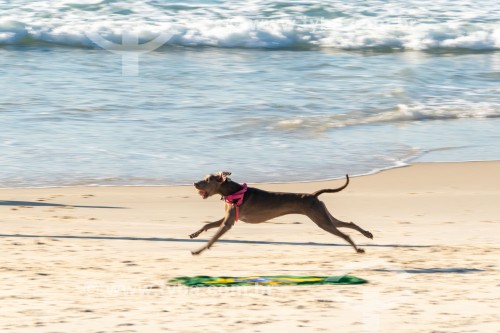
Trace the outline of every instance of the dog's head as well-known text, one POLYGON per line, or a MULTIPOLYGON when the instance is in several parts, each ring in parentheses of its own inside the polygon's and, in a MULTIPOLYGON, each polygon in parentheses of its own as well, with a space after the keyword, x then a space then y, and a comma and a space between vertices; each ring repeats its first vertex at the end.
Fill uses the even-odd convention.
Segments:
POLYGON ((215 194, 221 194, 221 186, 226 182, 230 180, 228 177, 232 172, 222 171, 214 174, 207 175, 204 179, 194 183, 195 188, 197 189, 200 196, 205 199, 215 194))

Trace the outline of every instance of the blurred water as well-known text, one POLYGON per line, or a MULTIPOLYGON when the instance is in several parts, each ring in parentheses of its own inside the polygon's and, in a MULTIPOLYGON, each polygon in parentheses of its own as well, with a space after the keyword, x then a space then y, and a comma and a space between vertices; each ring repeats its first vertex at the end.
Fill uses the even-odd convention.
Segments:
MULTIPOLYGON (((364 42, 353 48, 341 48, 327 44, 285 44, 280 38, 262 37, 268 25, 251 28, 257 41, 267 41, 278 47, 250 46, 251 36, 230 31, 222 45, 207 47, 208 29, 196 39, 196 30, 175 35, 167 46, 139 56, 139 76, 122 76, 122 56, 87 44, 85 33, 77 29, 76 11, 84 5, 109 27, 116 23, 113 15, 107 22, 101 15, 112 1, 88 1, 81 4, 63 0, 56 5, 27 10, 27 2, 0 1, 4 16, 0 16, 0 187, 66 186, 73 185, 144 185, 189 184, 209 172, 229 170, 242 181, 294 181, 326 179, 368 173, 417 161, 500 160, 500 52, 496 47, 494 5, 490 14, 473 4, 462 1, 456 14, 463 24, 468 17, 475 33, 455 35, 450 26, 457 23, 442 1, 435 2, 434 18, 429 10, 411 17, 422 22, 412 28, 420 31, 434 24, 435 37, 445 44, 488 31, 484 48, 445 47, 437 42, 425 48, 394 47, 387 41, 374 48, 364 42), (26 28, 30 19, 37 21, 41 31, 26 28), (239 39, 247 44, 230 46, 225 42, 239 39), (444 23, 448 32, 443 36, 444 23)), ((173 12, 147 22, 163 28, 172 23, 189 25, 190 19, 199 15, 208 20, 218 15, 228 18, 239 13, 246 19, 294 17, 298 12, 309 17, 351 17, 407 18, 411 16, 403 3, 398 4, 400 16, 392 16, 382 9, 363 14, 360 6, 340 1, 327 6, 315 2, 316 11, 307 12, 305 4, 288 5, 255 1, 253 12, 243 13, 233 5, 223 2, 190 2, 183 5, 167 5, 162 2, 148 1, 148 6, 173 12)), ((141 22, 148 16, 138 14, 140 2, 132 1, 130 15, 141 22)), ((291 30, 300 35, 306 27, 298 25, 291 30)), ((220 41, 224 33, 218 29, 219 35, 210 35, 220 41)), ((316 42, 333 36, 314 36, 316 42)))

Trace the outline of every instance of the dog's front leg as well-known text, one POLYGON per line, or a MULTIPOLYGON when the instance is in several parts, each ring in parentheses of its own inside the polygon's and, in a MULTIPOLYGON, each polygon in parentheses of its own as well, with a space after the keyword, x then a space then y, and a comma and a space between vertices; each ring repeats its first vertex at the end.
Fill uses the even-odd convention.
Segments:
POLYGON ((224 220, 224 218, 223 218, 219 220, 218 221, 209 223, 205 225, 199 230, 194 233, 193 233, 188 236, 192 239, 197 237, 203 232, 205 232, 212 228, 219 227, 222 223, 224 220))
POLYGON ((206 245, 196 251, 192 251, 193 256, 194 255, 198 255, 200 254, 204 251, 208 249, 223 235, 234 225, 236 215, 235 208, 231 207, 227 212, 219 228, 216 233, 209 241, 206 245))

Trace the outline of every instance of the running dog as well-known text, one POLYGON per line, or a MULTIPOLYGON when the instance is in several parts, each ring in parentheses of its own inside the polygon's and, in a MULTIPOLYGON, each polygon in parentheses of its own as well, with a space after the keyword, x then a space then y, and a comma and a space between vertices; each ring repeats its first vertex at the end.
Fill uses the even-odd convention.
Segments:
POLYGON ((373 239, 372 233, 363 229, 351 222, 342 222, 332 216, 318 196, 324 193, 334 193, 345 189, 349 183, 349 178, 346 174, 346 183, 341 187, 334 189, 323 189, 310 194, 265 191, 257 188, 249 187, 245 184, 239 184, 229 179, 231 172, 221 172, 208 175, 203 179, 193 184, 204 200, 213 195, 221 195, 225 202, 225 215, 222 219, 205 225, 201 229, 190 235, 190 238, 195 238, 209 229, 219 227, 217 231, 207 244, 191 254, 198 255, 209 248, 239 220, 249 223, 260 223, 287 214, 299 214, 306 215, 322 229, 343 239, 353 246, 357 253, 365 253, 363 249, 357 247, 350 237, 337 229, 340 228, 348 228, 356 230, 368 238, 373 239))

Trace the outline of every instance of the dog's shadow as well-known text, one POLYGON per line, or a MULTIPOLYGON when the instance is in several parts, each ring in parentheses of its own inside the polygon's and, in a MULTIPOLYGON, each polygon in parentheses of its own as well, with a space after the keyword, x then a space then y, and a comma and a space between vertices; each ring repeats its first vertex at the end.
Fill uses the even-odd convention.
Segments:
POLYGON ((392 269, 375 269, 372 271, 381 272, 398 273, 421 274, 441 274, 445 273, 450 274, 461 274, 474 273, 483 272, 486 270, 471 268, 425 268, 423 269, 408 269, 404 270, 392 269))
MULTIPOLYGON (((208 243, 208 239, 171 238, 132 237, 120 236, 85 236, 77 235, 79 236, 67 235, 38 235, 16 234, 0 234, 0 237, 5 238, 11 237, 16 238, 43 238, 66 239, 78 239, 101 240, 115 240, 164 242, 176 242, 199 243, 208 243)), ((280 245, 303 246, 346 247, 351 245, 347 244, 325 243, 307 242, 272 241, 236 240, 227 239, 223 240, 219 240, 218 243, 241 244, 268 245, 280 245)), ((417 245, 395 244, 364 244, 361 246, 368 247, 404 248, 425 248, 432 247, 429 245, 417 245)))

